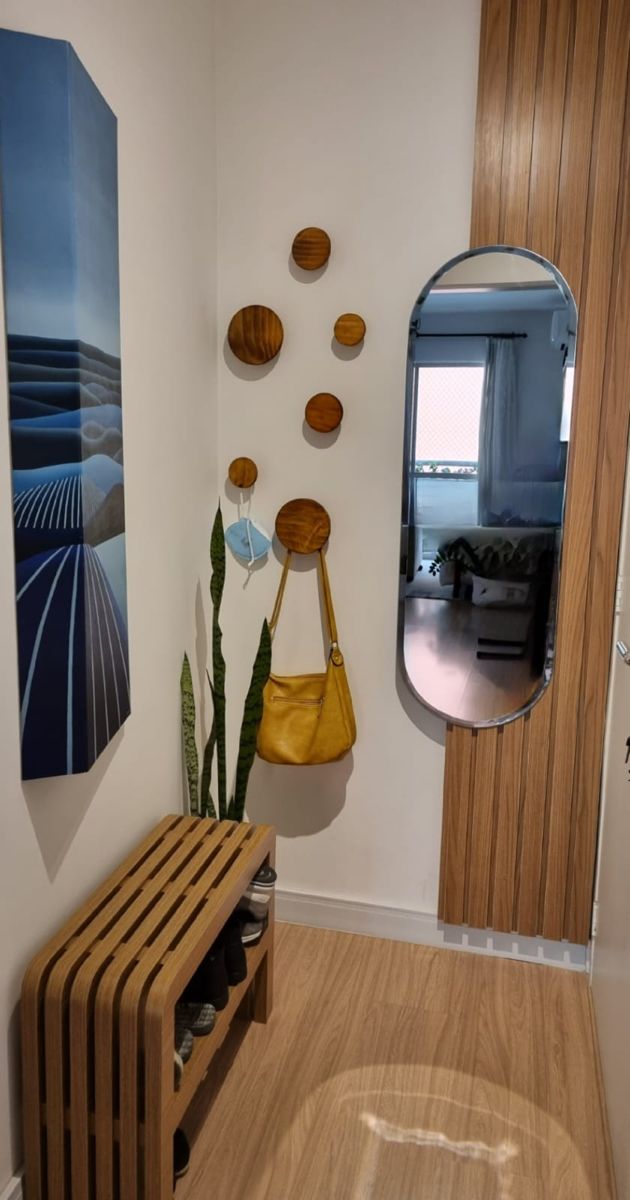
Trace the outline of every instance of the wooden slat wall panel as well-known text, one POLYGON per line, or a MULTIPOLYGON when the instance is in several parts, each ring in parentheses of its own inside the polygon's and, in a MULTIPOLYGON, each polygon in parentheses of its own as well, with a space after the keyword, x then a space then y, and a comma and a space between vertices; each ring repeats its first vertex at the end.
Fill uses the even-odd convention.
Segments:
POLYGON ((498 243, 528 246, 552 259, 568 280, 579 306, 578 354, 554 680, 530 715, 505 728, 502 739, 493 731, 448 730, 440 914, 460 912, 464 879, 463 923, 532 934, 583 941, 588 939, 616 562, 625 467, 630 388, 627 337, 630 284, 627 165, 628 125, 625 104, 630 38, 630 6, 626 0, 483 0, 471 245, 498 243))
MULTIPOLYGON (((580 729, 602 728, 605 718, 607 676, 602 666, 607 663, 610 651, 610 626, 614 600, 622 494, 618 484, 625 468, 629 421, 628 398, 630 394, 630 293, 627 282, 630 277, 630 105, 627 95, 622 180, 614 260, 614 274, 604 388, 603 416, 600 434, 597 501, 594 516, 592 568, 589 573, 589 602, 587 616, 587 646, 581 689, 580 729)), ((594 859, 602 756, 600 742, 583 736, 578 743, 574 793, 575 811, 572 826, 574 836, 569 859, 569 876, 565 922, 566 936, 579 943, 588 937, 587 916, 590 908, 592 865, 594 859)), ((620 31, 620 40, 627 39, 629 30, 620 31)), ((626 6, 624 20, 630 15, 626 6)))

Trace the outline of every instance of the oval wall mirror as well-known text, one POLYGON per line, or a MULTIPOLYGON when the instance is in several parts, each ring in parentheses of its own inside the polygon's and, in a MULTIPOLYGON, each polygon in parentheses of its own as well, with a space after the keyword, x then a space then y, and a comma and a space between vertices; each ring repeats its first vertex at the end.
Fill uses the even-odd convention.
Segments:
POLYGON ((414 307, 410 324, 406 400, 399 639, 404 674, 413 693, 423 704, 452 723, 479 728, 504 723, 524 713, 541 695, 552 676, 565 486, 570 425, 577 314, 570 288, 552 264, 527 250, 496 246, 472 250, 450 261, 429 280, 414 307))

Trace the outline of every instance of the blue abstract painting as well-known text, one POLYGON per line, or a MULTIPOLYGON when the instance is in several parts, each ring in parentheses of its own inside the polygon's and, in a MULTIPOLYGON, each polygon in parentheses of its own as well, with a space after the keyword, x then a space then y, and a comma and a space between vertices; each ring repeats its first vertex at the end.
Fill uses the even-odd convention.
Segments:
POLYGON ((117 126, 115 117, 68 42, 0 30, 0 178, 3 265, 8 357, 19 668, 22 775, 26 779, 88 771, 130 712, 126 591, 118 263, 117 126))

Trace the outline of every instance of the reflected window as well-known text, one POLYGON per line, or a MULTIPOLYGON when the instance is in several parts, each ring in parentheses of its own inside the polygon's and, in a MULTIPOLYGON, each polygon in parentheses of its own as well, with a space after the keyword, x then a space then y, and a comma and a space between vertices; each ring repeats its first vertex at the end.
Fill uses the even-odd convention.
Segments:
POLYGON ((566 366, 565 371, 563 402, 562 409, 560 431, 560 440, 564 443, 568 443, 570 435, 575 370, 574 366, 566 366))
POLYGON ((448 475, 465 478, 477 472, 480 415, 486 363, 470 365, 419 365, 416 370, 416 388, 423 401, 418 408, 416 431, 416 468, 419 475, 448 475))

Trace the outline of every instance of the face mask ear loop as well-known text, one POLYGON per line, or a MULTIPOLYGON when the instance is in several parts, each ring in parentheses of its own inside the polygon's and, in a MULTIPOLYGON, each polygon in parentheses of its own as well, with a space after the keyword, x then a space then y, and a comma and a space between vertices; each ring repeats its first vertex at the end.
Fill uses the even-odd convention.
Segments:
POLYGON ((255 558, 252 539, 251 532, 251 523, 248 515, 246 519, 247 531, 247 535, 250 553, 250 558, 248 564, 248 569, 251 571, 255 558))

